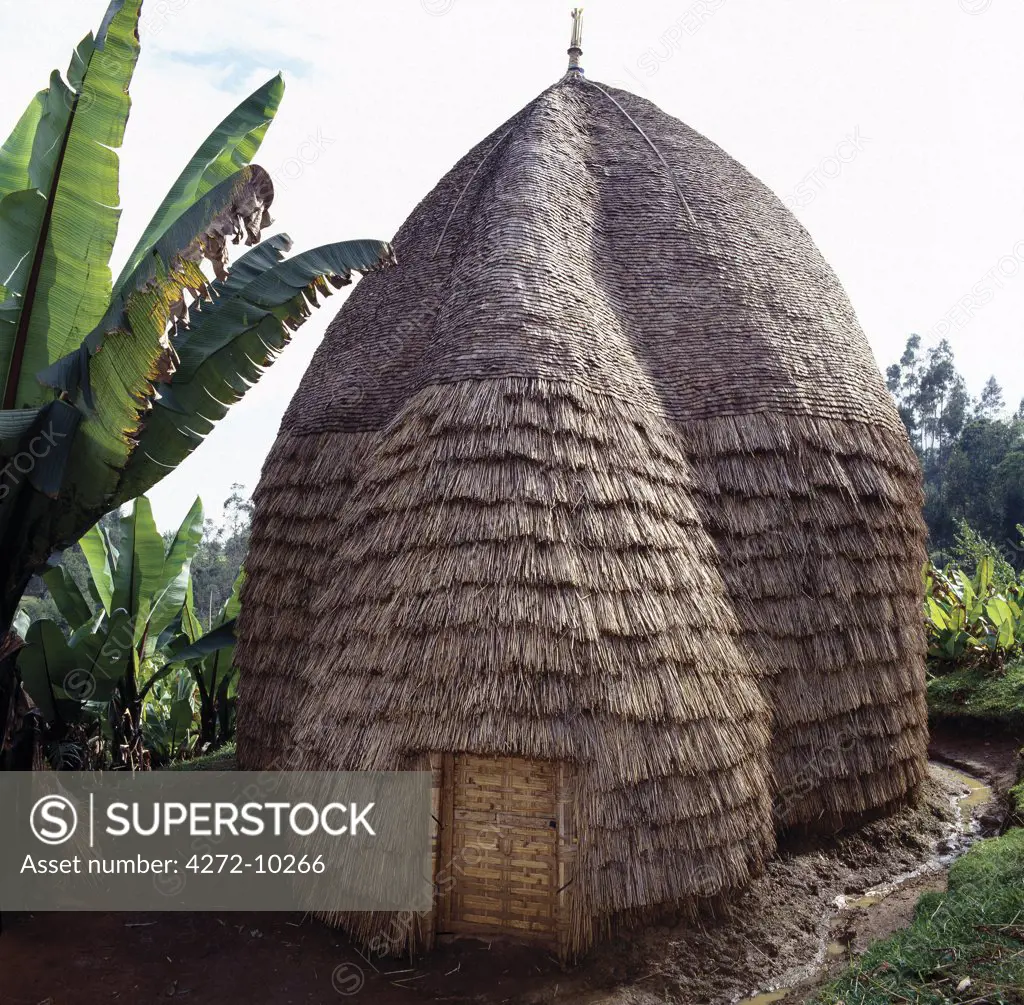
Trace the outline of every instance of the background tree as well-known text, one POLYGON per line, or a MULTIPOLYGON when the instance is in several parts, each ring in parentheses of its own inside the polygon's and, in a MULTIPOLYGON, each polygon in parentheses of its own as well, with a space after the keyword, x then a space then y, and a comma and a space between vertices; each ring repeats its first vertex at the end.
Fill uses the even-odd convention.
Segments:
POLYGON ((1005 411, 1005 403, 1002 390, 994 376, 991 376, 984 386, 974 408, 974 418, 994 420, 1005 411))
POLYGON ((211 627, 216 615, 228 601, 248 549, 250 526, 253 504, 244 493, 244 486, 236 483, 232 487, 232 495, 224 502, 224 518, 222 523, 206 522, 203 537, 192 567, 197 613, 206 629, 211 627))
POLYGON ((972 399, 956 366, 951 346, 946 340, 923 352, 919 335, 910 335, 901 359, 886 370, 887 382, 922 465, 925 487, 925 518, 929 528, 931 549, 939 556, 949 553, 964 522, 1002 550, 1019 570, 1024 563, 1017 526, 1024 521, 1024 402, 1015 414, 1007 418, 1003 392, 994 376, 989 378, 977 399, 972 399))

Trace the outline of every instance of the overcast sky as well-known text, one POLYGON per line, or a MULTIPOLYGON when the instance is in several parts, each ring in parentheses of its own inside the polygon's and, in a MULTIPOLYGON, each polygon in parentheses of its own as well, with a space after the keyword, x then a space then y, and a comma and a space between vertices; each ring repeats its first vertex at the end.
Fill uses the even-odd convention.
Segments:
MULTIPOLYGON (((586 2, 583 63, 590 78, 640 93, 712 138, 759 176, 794 209, 846 286, 882 368, 897 358, 911 331, 931 342, 946 334, 973 394, 995 372, 1012 407, 1024 396, 1024 163, 1024 86, 1019 51, 1024 32, 1024 5, 1015 0, 648 0, 586 2)), ((392 0, 375 4, 318 0, 148 0, 143 11, 143 50, 132 88, 133 108, 122 156, 122 223, 115 272, 181 167, 216 123, 251 89, 282 69, 288 92, 257 160, 276 177, 275 228, 289 232, 300 250, 333 240, 391 236, 423 195, 468 149, 565 72, 571 5, 542 0, 392 0)), ((194 455, 151 493, 161 527, 176 525, 197 493, 216 517, 233 481, 253 489, 285 408, 341 299, 337 296, 299 331, 291 347, 194 455)), ((0 0, 0 22, 8 42, 0 72, 6 99, 0 117, 4 136, 54 66, 65 69, 74 44, 103 17, 104 0, 0 0)))

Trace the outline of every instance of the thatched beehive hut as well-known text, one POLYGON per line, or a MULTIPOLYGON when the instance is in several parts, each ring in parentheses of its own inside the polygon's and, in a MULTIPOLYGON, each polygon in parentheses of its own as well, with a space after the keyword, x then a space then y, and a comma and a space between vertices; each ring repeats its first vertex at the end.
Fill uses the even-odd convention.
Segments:
POLYGON ((923 777, 926 734, 919 587, 924 535, 918 465, 843 288, 797 220, 765 186, 714 144, 641 98, 588 81, 575 68, 467 154, 417 207, 394 240, 398 267, 364 279, 333 323, 285 417, 258 490, 237 660, 243 669, 238 751, 243 768, 435 769, 439 898, 434 911, 394 935, 386 917, 345 918, 364 939, 387 930, 393 948, 430 945, 438 932, 515 932, 573 953, 586 947, 613 919, 642 920, 656 904, 689 905, 743 885, 772 851, 777 831, 797 826, 827 830, 912 796, 923 777))

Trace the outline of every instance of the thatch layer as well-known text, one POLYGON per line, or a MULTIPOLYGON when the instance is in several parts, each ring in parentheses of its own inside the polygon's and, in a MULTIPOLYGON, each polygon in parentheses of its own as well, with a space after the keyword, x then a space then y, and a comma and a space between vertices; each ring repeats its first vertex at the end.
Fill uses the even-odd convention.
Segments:
MULTIPOLYGON (((571 764, 581 848, 571 912, 577 948, 614 915, 629 919, 664 901, 686 904, 741 884, 772 846, 771 825, 829 828, 912 795, 922 778, 925 724, 918 568, 924 556, 919 471, 900 421, 842 288, 801 226, 774 195, 714 144, 639 98, 570 77, 544 93, 465 157, 418 207, 394 240, 399 266, 364 279, 331 327, 289 410, 259 486, 237 658, 244 672, 239 757, 250 768, 293 753, 294 767, 399 769, 440 750, 557 760, 571 764)), ((384 920, 367 916, 354 926, 367 939, 384 920)))
POLYGON ((690 471, 665 420, 621 400, 557 383, 501 380, 429 388, 417 395, 371 450, 341 513, 331 577, 314 603, 312 637, 301 672, 311 714, 294 731, 301 769, 391 769, 433 750, 528 756, 576 765, 575 815, 582 855, 573 909, 583 919, 742 885, 773 844, 766 754, 769 719, 755 672, 735 644, 741 629, 725 598, 713 548, 689 499, 690 471), (535 422, 555 429, 558 414, 575 413, 577 434, 536 439, 535 422))
POLYGON ((917 463, 907 443, 871 427, 823 420, 794 424, 773 449, 770 425, 741 445, 707 437, 701 421, 685 424, 702 522, 719 546, 720 566, 735 612, 745 630, 746 647, 769 667, 766 695, 773 714, 772 754, 776 779, 775 812, 780 827, 806 825, 827 832, 864 813, 914 793, 922 780, 927 740, 919 568, 925 559, 917 463))
POLYGON ((344 500, 353 485, 356 462, 374 437, 365 434, 347 437, 343 456, 336 450, 334 434, 320 437, 279 437, 265 462, 261 481, 255 492, 251 544, 246 560, 247 579, 244 587, 245 629, 237 664, 246 667, 245 697, 239 702, 237 736, 239 762, 250 770, 293 769, 292 727, 305 710, 305 695, 297 670, 310 636, 310 606, 324 575, 323 559, 336 545, 336 523, 344 500))
POLYGON ((281 428, 294 434, 381 429, 424 386, 461 380, 519 376, 568 381, 649 405, 674 421, 765 415, 782 426, 797 416, 865 422, 906 459, 905 434, 844 291, 799 222, 768 189, 712 142, 635 95, 609 90, 569 79, 548 90, 468 154, 418 206, 394 239, 399 268, 363 279, 304 379, 281 428), (667 172, 643 136, 653 139, 673 170, 667 172), (691 224, 673 181, 676 180, 696 221, 691 224))

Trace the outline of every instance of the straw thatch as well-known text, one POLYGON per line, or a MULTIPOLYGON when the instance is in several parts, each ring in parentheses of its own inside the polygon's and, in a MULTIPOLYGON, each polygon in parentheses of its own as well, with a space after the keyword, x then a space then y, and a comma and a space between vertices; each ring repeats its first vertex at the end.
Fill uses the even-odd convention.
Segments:
MULTIPOLYGON (((803 228, 774 195, 713 143, 641 99, 570 74, 469 153, 416 209, 395 239, 398 268, 363 280, 329 330, 282 424, 258 490, 237 659, 243 669, 238 753, 244 767, 393 769, 422 764, 429 752, 469 752, 555 760, 569 765, 581 853, 570 908, 576 949, 610 916, 640 917, 650 904, 685 903, 741 885, 771 849, 775 828, 830 828, 914 794, 923 774, 925 724, 918 570, 924 555, 918 466, 847 298, 803 228)), ((363 919, 358 934, 369 938, 379 919, 363 919)))

